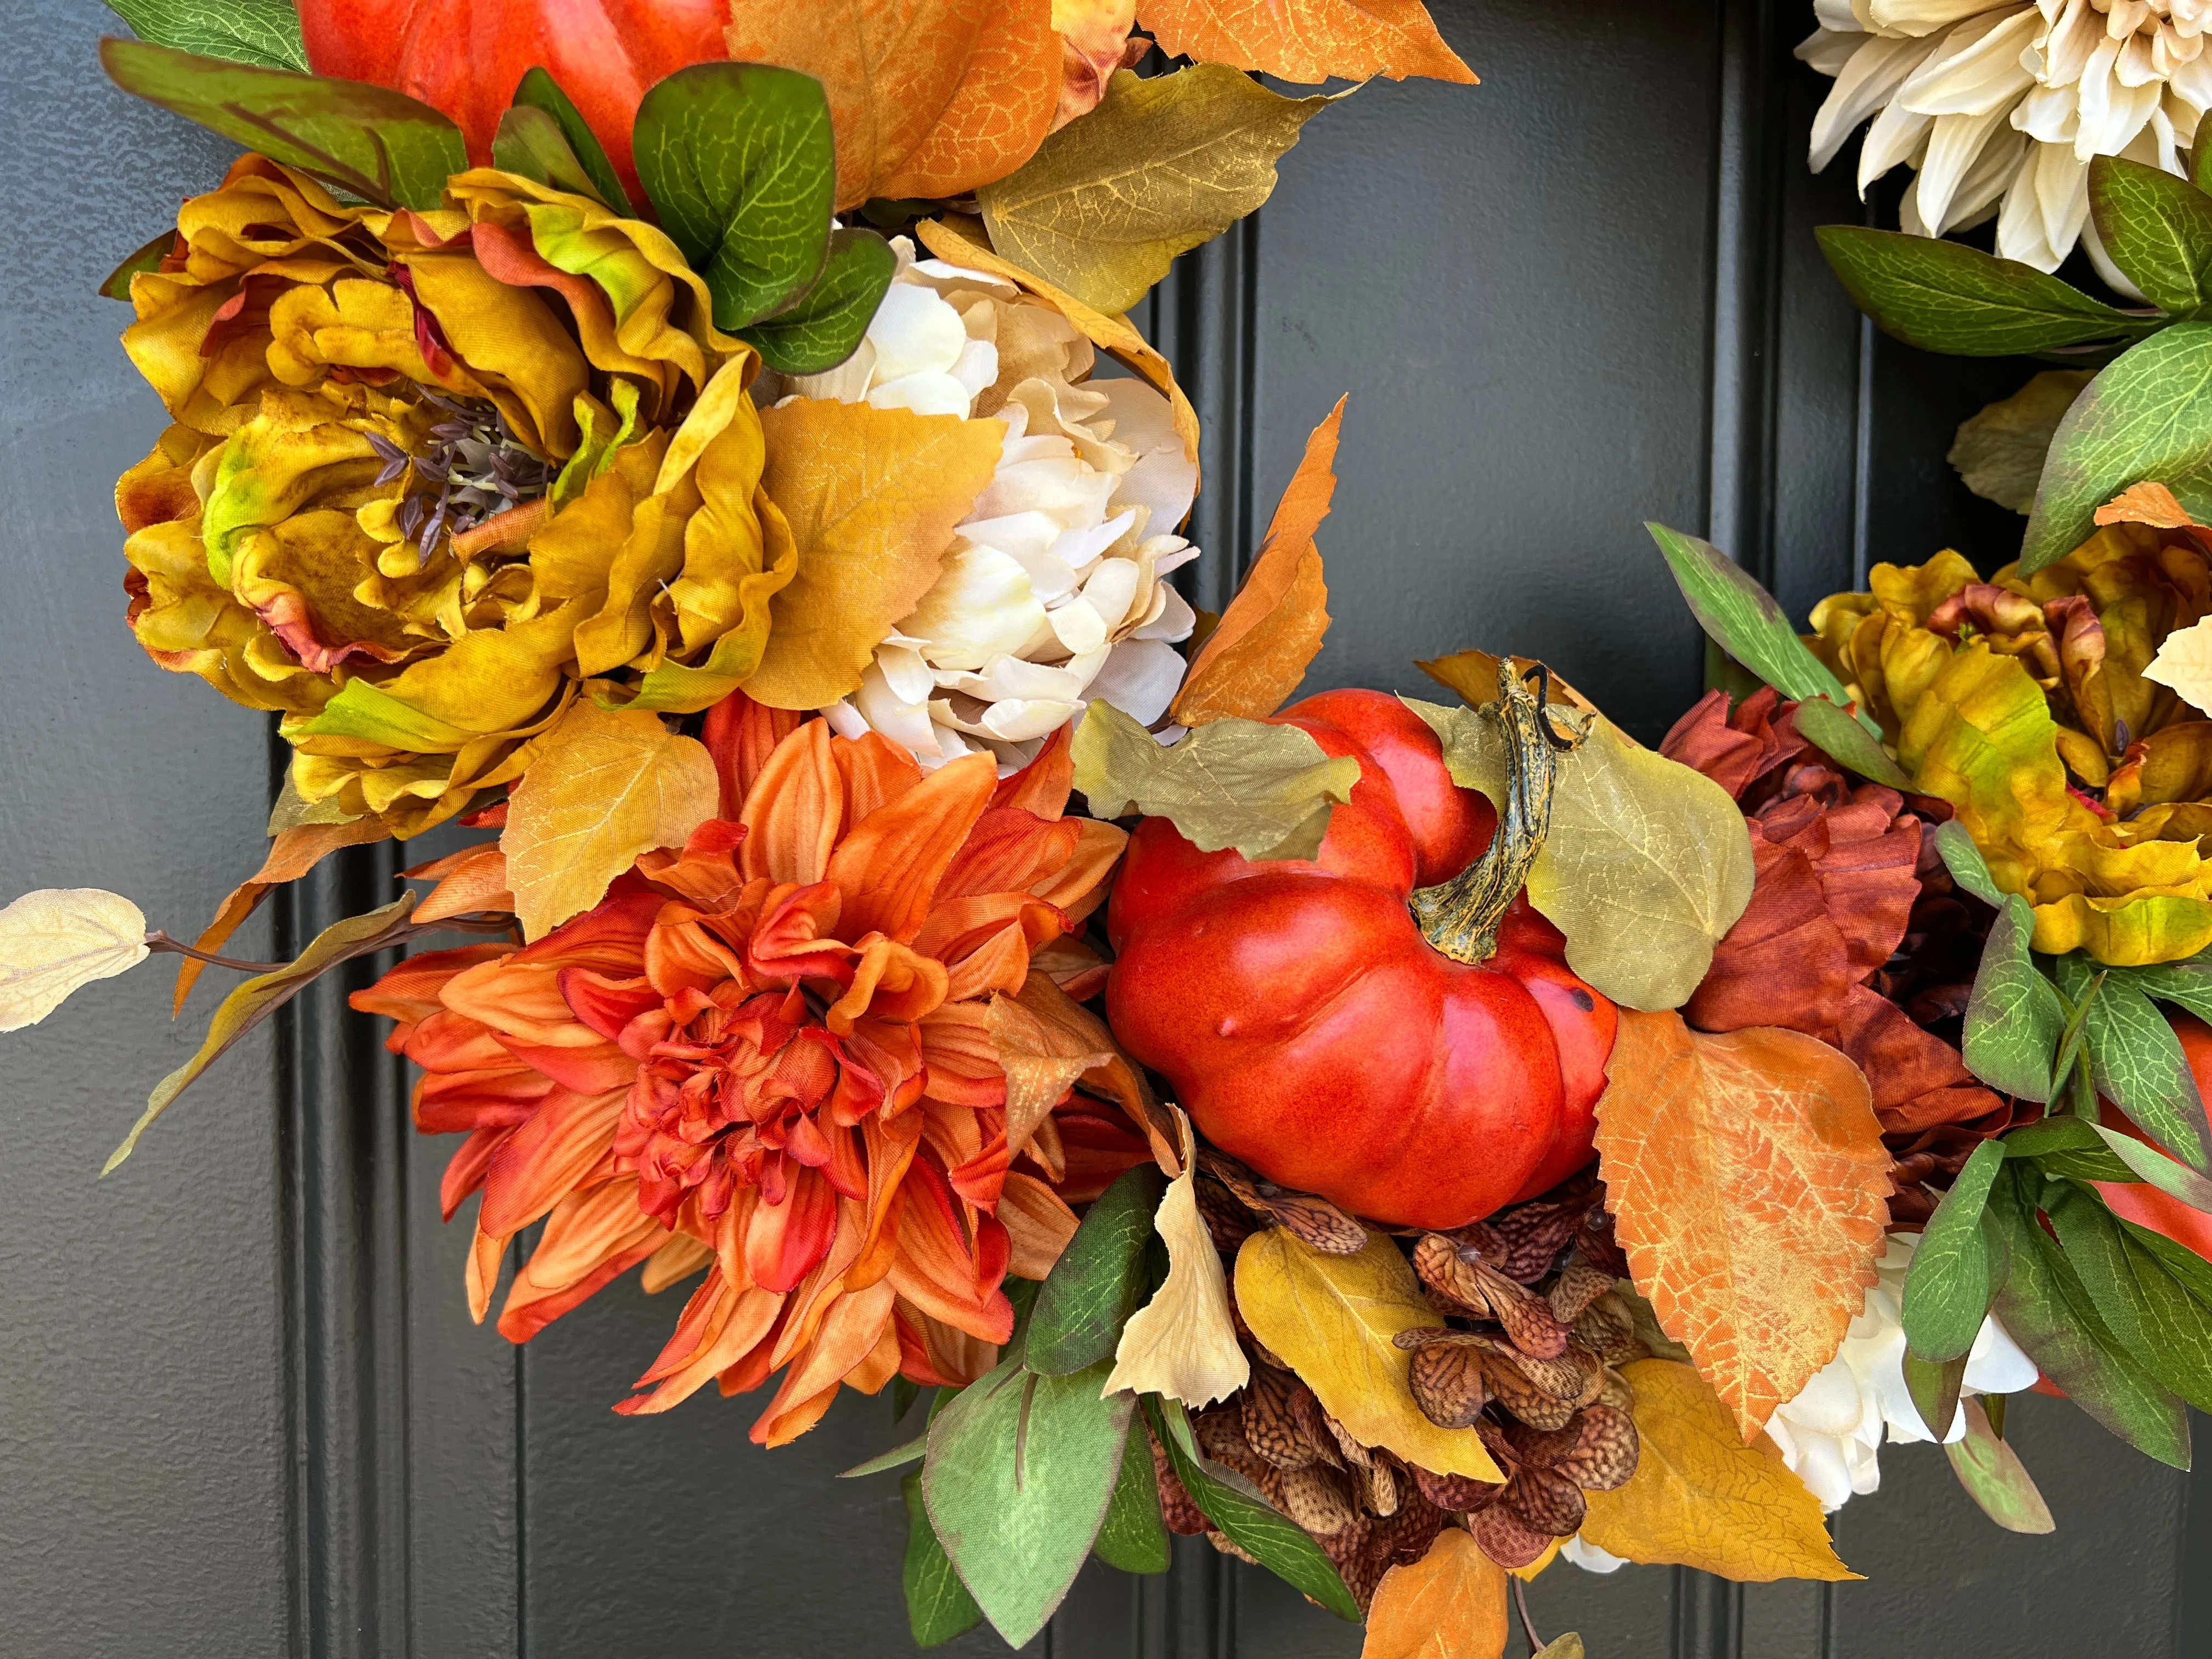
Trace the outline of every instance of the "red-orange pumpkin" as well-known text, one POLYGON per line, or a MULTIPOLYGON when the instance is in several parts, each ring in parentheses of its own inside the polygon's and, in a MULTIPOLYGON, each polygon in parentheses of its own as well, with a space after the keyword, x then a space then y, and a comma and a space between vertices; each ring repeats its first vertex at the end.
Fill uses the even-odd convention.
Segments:
POLYGON ((1448 882, 1482 854, 1495 835, 1496 814, 1481 795, 1454 786, 1431 729, 1395 696, 1346 690, 1309 698, 1275 718, 1309 731, 1327 754, 1358 758, 1362 776, 1312 861, 1249 862, 1233 851, 1202 854, 1163 819, 1149 819, 1135 832, 1110 902, 1109 931, 1118 953, 1108 990, 1111 1024, 1133 1054, 1165 1076, 1206 1139, 1281 1185, 1318 1193, 1360 1215, 1393 1224, 1452 1228, 1544 1190, 1585 1164, 1618 1018, 1613 1006, 1567 969, 1561 935, 1516 895, 1501 921, 1496 953, 1472 966, 1432 946, 1407 905, 1413 891, 1448 882))
POLYGON ((599 140, 635 203, 642 203, 631 159, 631 128, 641 96, 655 82, 692 63, 723 57, 727 0, 300 0, 303 39, 311 67, 319 75, 368 82, 397 89, 440 110, 460 125, 472 164, 489 165, 494 133, 524 74, 533 66, 545 69, 571 99, 599 140))

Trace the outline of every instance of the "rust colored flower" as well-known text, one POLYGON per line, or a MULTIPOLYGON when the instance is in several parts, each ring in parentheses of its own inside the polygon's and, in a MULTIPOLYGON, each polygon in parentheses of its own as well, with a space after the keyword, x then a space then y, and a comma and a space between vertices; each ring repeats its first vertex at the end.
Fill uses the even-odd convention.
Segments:
POLYGON ((842 1385, 873 1393, 899 1372, 923 1383, 962 1383, 987 1370, 1012 1327, 1005 1275, 1042 1279, 1075 1226, 1070 1208, 1147 1152, 1115 1107, 1076 1095, 1008 1143, 1006 1083, 990 1012, 998 998, 1064 1015, 1072 1006, 1040 963, 1080 965, 1066 939, 1100 900, 1125 836, 1112 826, 1063 815, 1071 775, 1064 742, 1002 784, 988 757, 969 757, 929 775, 882 737, 836 738, 824 722, 726 704, 706 730, 724 781, 725 811, 678 848, 645 854, 599 907, 526 948, 482 945, 411 959, 354 1000, 402 1022, 389 1044, 424 1067, 414 1102, 418 1128, 466 1133, 442 1186, 446 1214, 482 1189, 468 1282, 473 1312, 483 1317, 501 1257, 516 1232, 543 1218, 542 1241, 517 1272, 498 1326, 520 1342, 641 1261, 648 1291, 708 1270, 626 1412, 664 1412, 712 1379, 733 1394, 786 1371, 752 1437, 781 1444, 814 1425, 842 1385))

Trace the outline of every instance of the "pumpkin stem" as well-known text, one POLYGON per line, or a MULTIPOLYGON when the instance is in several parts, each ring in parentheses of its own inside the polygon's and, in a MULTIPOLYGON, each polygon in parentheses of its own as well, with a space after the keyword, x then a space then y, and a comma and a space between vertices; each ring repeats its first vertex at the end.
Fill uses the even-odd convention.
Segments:
POLYGON ((1498 700, 1478 711, 1480 717, 1501 727, 1506 773, 1493 840, 1480 856, 1449 881, 1413 891, 1408 902, 1425 937, 1437 950, 1460 962, 1476 965, 1494 954, 1498 930, 1507 908, 1523 886, 1549 830, 1557 757, 1579 745, 1581 735, 1563 732, 1553 724, 1548 707, 1548 670, 1540 663, 1522 675, 1508 656, 1498 662, 1498 700))

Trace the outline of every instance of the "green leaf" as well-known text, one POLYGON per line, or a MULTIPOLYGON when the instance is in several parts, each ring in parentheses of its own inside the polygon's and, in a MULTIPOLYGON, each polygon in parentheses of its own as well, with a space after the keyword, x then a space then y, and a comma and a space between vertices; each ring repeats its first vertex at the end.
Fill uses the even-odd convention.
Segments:
POLYGON ((1932 1437, 1941 1441, 1957 1416, 1968 1356, 1964 1352, 1944 1363, 1924 1359, 1907 1349, 1902 1358, 1903 1375, 1914 1407, 1932 1437))
POLYGON ((1333 1564, 1306 1532, 1264 1502, 1237 1492, 1206 1472, 1198 1458, 1181 1401, 1146 1395, 1143 1405, 1176 1476, 1194 1502, 1213 1525, 1268 1570, 1340 1618, 1357 1623, 1360 1609, 1333 1564))
POLYGON ((927 1449, 927 1437, 926 1433, 841 1473, 837 1479, 852 1479, 887 1472, 921 1460, 927 1449))
POLYGON ((659 81, 644 94, 633 130, 636 173, 663 225, 712 291, 715 325, 732 331, 753 324, 797 301, 823 270, 835 192, 835 154, 828 105, 819 82, 799 72, 764 64, 716 61, 693 64, 659 81))
POLYGON ((102 282, 96 291, 101 296, 128 302, 131 298, 131 281, 137 273, 156 270, 177 241, 174 228, 166 228, 122 260, 102 282))
POLYGON ((1936 846, 1949 873, 1959 886, 1997 908, 2004 908, 2007 896, 1997 887, 1984 858, 1964 823, 1954 818, 1939 825, 1935 833, 1936 846))
POLYGON ((293 963, 239 983, 217 1008, 198 1051, 154 1088, 142 1115, 102 1168, 102 1176, 111 1172, 131 1155, 144 1133, 184 1090, 229 1047, 283 1006, 321 974, 347 961, 392 945, 416 932, 430 931, 409 921, 416 897, 410 891, 392 903, 367 914, 342 920, 320 933, 293 963))
POLYGON ((922 1495, 921 1473, 915 1472, 902 1478, 902 1492, 909 1520, 909 1535, 901 1572, 913 1638, 918 1648, 937 1647, 968 1632, 983 1620, 983 1613, 961 1581, 930 1523, 922 1495))
POLYGON ((123 88, 357 198, 381 205, 427 210, 439 205, 447 178, 468 166, 459 128, 432 107, 385 88, 241 64, 112 37, 100 42, 101 61, 111 78, 123 88))
POLYGON ((556 119, 542 108, 518 104, 503 112, 492 144, 492 161, 495 167, 569 193, 600 200, 597 184, 588 177, 556 119))
POLYGON ((832 232, 828 252, 819 278, 793 306, 738 333, 754 346, 769 366, 787 374, 818 374, 843 362, 858 347, 896 271, 896 256, 883 238, 869 230, 853 228, 832 232))
POLYGON ((1991 1190, 1990 1211, 1998 1218, 2010 1250, 2011 1269, 1996 1299, 1995 1311, 2008 1332, 2039 1369, 2110 1431, 2156 1460, 2185 1470, 2190 1461, 2186 1407, 2118 1344, 2063 1251, 2036 1218, 2035 1176, 2015 1164, 1991 1190))
POLYGON ((2027 575, 2062 558, 2094 532, 2094 511, 2124 487, 2146 479, 2165 483, 2194 518, 2212 520, 2212 322, 2178 324, 2131 347, 2096 375, 2061 421, 2046 460, 2023 544, 2020 574, 2027 575))
POLYGON ((1063 1377, 1040 1376, 1012 1358, 959 1393, 931 1426, 921 1485, 931 1522, 968 1589, 1008 1645, 1019 1648, 1036 1634, 1064 1598, 1102 1526, 1121 1472, 1134 1401, 1127 1392, 1100 1396, 1110 1365, 1102 1364, 1063 1377))
POLYGON ((2045 1207, 2066 1255, 2106 1327, 2140 1364, 2161 1384, 2200 1409, 2212 1409, 2212 1310, 2190 1295, 2149 1252, 2133 1243, 2100 1200, 2086 1189, 2063 1184, 2047 1189, 2045 1207))
POLYGON ((1900 791, 1911 791, 1913 782, 1858 718, 1824 697, 1807 697, 1796 703, 1795 721, 1798 733, 1840 765, 1872 781, 1900 791))
POLYGON ((296 9, 290 0, 107 0, 109 9, 126 22, 141 40, 198 55, 265 68, 304 72, 309 70, 296 9))
POLYGON ((1170 1544, 1163 1517, 1150 1437, 1141 1425, 1133 1424, 1125 1443, 1121 1468, 1104 1521, 1094 1542, 1095 1552, 1106 1564, 1124 1571, 1144 1574, 1164 1573, 1170 1565, 1170 1544))
POLYGON ((2088 178, 2089 201, 2098 234, 2106 253, 2150 303, 2170 313, 2191 314, 2212 301, 2212 198, 2193 185, 2160 168, 2117 156, 2100 155, 2091 160, 2088 178))
POLYGON ((1980 1330, 1993 1292, 1990 1253, 1984 1242, 1982 1218, 1990 1188, 2005 1161, 2004 1149, 1997 1141, 1984 1139, 1976 1148, 1929 1221, 1907 1271, 1902 1307, 1902 1323, 1911 1352, 1938 1364, 1967 1353, 1980 1330))
MULTIPOLYGON (((2201 1170, 2206 1166, 2208 1137, 2205 1109, 2178 1035, 2152 1001, 2124 971, 2106 970, 2102 987, 2089 1006, 2083 1028, 2094 1085, 2134 1122, 2186 1163, 2201 1170)), ((2061 989, 2078 1001, 2099 970, 2078 953, 2070 953, 2053 963, 2061 989)))
POLYGON ((893 1425, 902 1422, 920 1396, 921 1385, 902 1374, 894 1378, 890 1397, 893 1413, 893 1425))
POLYGON ((2154 1256, 2170 1276, 2199 1302, 2212 1306, 2212 1263, 2186 1246, 2150 1229, 2122 1218, 2120 1224, 2131 1243, 2154 1256))
POLYGON ((1962 1053, 1969 1069, 1992 1087, 2024 1099, 2049 1101, 2053 1089, 2052 1066, 2066 1022, 2066 1012, 2052 986, 2036 966, 2029 948, 2034 921, 2027 902, 2017 896, 2008 896, 1989 934, 1965 1017, 1962 1053))
POLYGON ((574 103, 545 69, 533 66, 523 77, 514 96, 514 106, 535 108, 554 118, 572 152, 594 188, 589 192, 624 217, 635 217, 635 211, 618 176, 599 139, 574 103))
POLYGON ((1886 333, 1923 349, 1955 355, 2006 356, 2130 337, 2156 329, 2164 319, 2130 317, 2028 265, 2000 258, 1960 243, 1853 226, 1820 226, 1815 234, 1825 255, 1854 301, 1886 333))
MULTIPOLYGON (((2178 1006, 2202 1018, 2212 1019, 2212 964, 2197 959, 2127 969, 2126 977, 2137 989, 2155 999, 2178 1006)), ((2212 154, 2212 144, 2207 144, 2207 152, 2212 154)))
POLYGON ((1980 1401, 1969 1398, 1965 1403, 1968 1432, 1960 1440, 1945 1444, 1946 1455, 1961 1486, 1990 1518, 2004 1529, 2024 1534, 2049 1534, 2056 1525, 2043 1498, 2011 1444, 1997 1436, 1980 1401))
MULTIPOLYGON (((1826 696, 1839 710, 1850 701, 1843 685, 1802 641, 1778 604, 1755 580, 1708 542, 1653 522, 1645 524, 1665 558, 1684 598, 1704 631, 1721 649, 1784 696, 1796 699, 1826 696)), ((1878 739, 1880 727, 1862 714, 1857 721, 1878 739)))
POLYGON ((1113 1358, 1121 1328, 1144 1297, 1144 1255, 1165 1182, 1158 1168, 1149 1161, 1126 1170, 1092 1205, 1039 1291, 1031 1316, 1025 1361, 1031 1370, 1045 1376, 1066 1376, 1113 1358))
POLYGON ((2212 1212, 2212 1182, 2136 1138, 2099 1124, 2094 1126, 2105 1142, 2107 1151, 2125 1171, 2118 1176, 2101 1176, 2098 1178, 2146 1182, 2199 1211, 2212 1212))

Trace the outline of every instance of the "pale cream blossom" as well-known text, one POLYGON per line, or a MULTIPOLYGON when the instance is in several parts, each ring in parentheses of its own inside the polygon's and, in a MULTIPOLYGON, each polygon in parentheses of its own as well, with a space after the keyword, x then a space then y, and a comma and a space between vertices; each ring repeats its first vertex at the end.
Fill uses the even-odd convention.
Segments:
POLYGON ((910 750, 928 768, 978 750, 993 753, 1004 771, 1025 764, 1048 736, 1100 697, 1149 726, 1164 715, 1186 668, 1173 642, 1189 637, 1195 615, 1164 578, 1199 552, 1174 532, 1188 512, 1197 483, 1164 396, 1136 379, 1092 379, 1094 349, 1057 311, 995 277, 915 256, 910 242, 896 240, 899 271, 855 356, 829 374, 788 381, 789 394, 1003 421, 1008 432, 995 474, 958 530, 937 584, 882 644, 860 690, 824 713, 848 737, 873 727, 910 750))
POLYGON ((1905 230, 1935 236, 1997 216, 1996 248, 2002 256, 2051 271, 2083 240, 2101 274, 2125 294, 2134 293, 2105 255, 2088 216, 2087 167, 2094 155, 2122 155, 2181 174, 2201 117, 2212 101, 2212 57, 2204 49, 2212 0, 1815 0, 1818 28, 1796 53, 1836 82, 1814 121, 1809 152, 1814 170, 1824 169, 1857 125, 1872 116, 1861 150, 1859 191, 1899 163, 1917 173, 1899 210, 1905 230))

